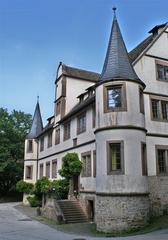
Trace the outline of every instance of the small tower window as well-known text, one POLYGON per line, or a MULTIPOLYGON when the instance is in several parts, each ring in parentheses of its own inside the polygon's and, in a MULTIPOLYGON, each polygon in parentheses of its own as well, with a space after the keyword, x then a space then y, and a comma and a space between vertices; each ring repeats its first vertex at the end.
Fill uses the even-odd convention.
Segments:
POLYGON ((26 174, 25 178, 28 179, 32 179, 33 177, 33 166, 32 165, 30 166, 26 166, 26 174))
POLYGON ((27 145, 27 153, 32 153, 33 151, 33 140, 28 140, 27 145))
POLYGON ((124 83, 122 84, 115 85, 105 86, 104 91, 104 112, 117 111, 126 111, 126 94, 125 85, 124 83))
POLYGON ((120 142, 107 142, 107 147, 108 151, 107 152, 107 172, 109 175, 112 174, 124 174, 124 158, 123 143, 122 141, 120 142))
POLYGON ((141 88, 139 88, 139 94, 140 108, 140 112, 144 114, 144 102, 143 89, 141 88))
POLYGON ((115 87, 108 88, 107 91, 107 105, 109 109, 112 108, 120 108, 122 106, 121 91, 121 86, 113 86, 115 87))

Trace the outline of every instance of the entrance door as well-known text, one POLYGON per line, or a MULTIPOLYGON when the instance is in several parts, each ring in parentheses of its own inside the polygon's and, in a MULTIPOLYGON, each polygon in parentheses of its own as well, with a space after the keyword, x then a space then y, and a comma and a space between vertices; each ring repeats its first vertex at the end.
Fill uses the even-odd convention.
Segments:
POLYGON ((88 200, 88 217, 90 221, 94 221, 94 201, 92 200, 88 200))

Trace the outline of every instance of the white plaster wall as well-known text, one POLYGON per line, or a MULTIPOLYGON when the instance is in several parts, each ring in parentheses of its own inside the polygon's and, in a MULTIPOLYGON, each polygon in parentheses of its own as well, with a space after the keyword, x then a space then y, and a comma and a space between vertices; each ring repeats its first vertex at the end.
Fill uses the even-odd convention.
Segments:
MULTIPOLYGON (((67 154, 65 153, 72 152, 76 152, 79 156, 80 160, 81 158, 81 154, 88 151, 91 151, 91 157, 92 173, 92 177, 80 177, 80 182, 84 188, 84 190, 95 191, 95 178, 93 178, 93 152, 95 149, 95 143, 94 143, 70 150, 66 152, 66 151, 62 153, 54 155, 41 160, 38 163, 38 176, 39 178, 40 164, 43 163, 43 172, 45 177, 46 171, 46 162, 50 162, 50 179, 53 179, 51 178, 52 174, 52 162, 53 160, 57 160, 57 168, 58 170, 61 169, 62 165, 62 158, 67 154)), ((58 174, 57 177, 59 179, 62 177, 58 174)))
POLYGON ((77 99, 77 95, 78 96, 84 92, 86 91, 84 90, 95 84, 92 82, 91 82, 84 80, 79 79, 75 79, 68 77, 67 78, 67 87, 66 104, 66 113, 68 113, 79 101, 79 99, 77 99))
MULTIPOLYGON (((55 145, 55 129, 54 129, 52 137, 52 147, 48 148, 47 146, 48 140, 47 133, 44 137, 44 151, 40 152, 40 150, 39 151, 39 158, 45 157, 45 156, 53 154, 57 152, 59 152, 65 149, 73 147, 73 139, 76 138, 77 138, 77 143, 78 145, 86 142, 91 141, 95 139, 94 130, 95 130, 92 126, 92 120, 93 122, 92 116, 93 118, 92 111, 92 106, 89 106, 86 112, 86 132, 77 135, 77 118, 75 115, 72 119, 71 117, 71 138, 65 141, 63 139, 64 129, 63 124, 61 124, 60 129, 60 144, 55 145)), ((39 148, 40 149, 40 145, 39 148)))
POLYGON ((141 131, 133 130, 126 130, 120 129, 122 130, 110 130, 98 132, 96 134, 96 142, 97 164, 96 192, 109 192, 113 193, 118 192, 148 192, 147 181, 147 177, 142 176, 142 172, 141 149, 141 142, 146 142, 146 136, 145 132, 141 131), (124 155, 125 175, 107 175, 107 148, 106 141, 124 141, 124 155))
POLYGON ((24 157, 25 161, 27 159, 37 159, 37 149, 38 145, 36 140, 33 139, 32 142, 33 140, 33 152, 29 152, 31 153, 27 152, 28 139, 26 139, 25 142, 24 157))
POLYGON ((147 156, 148 172, 148 176, 155 176, 157 175, 156 168, 156 151, 155 146, 158 145, 168 145, 168 139, 166 138, 156 137, 148 136, 146 137, 147 151, 147 156))
MULTIPOLYGON (((146 126, 148 133, 153 133, 164 134, 168 134, 168 122, 159 121, 155 121, 151 120, 152 118, 151 113, 150 98, 149 94, 145 94, 144 96, 145 108, 145 118, 146 126)), ((168 97, 167 100, 168 102, 168 97)))
POLYGON ((158 56, 162 56, 164 58, 168 58, 168 28, 167 27, 167 31, 166 29, 167 32, 164 32, 163 33, 155 43, 148 51, 147 53, 153 55, 158 56))
MULTIPOLYGON (((127 107, 127 111, 118 112, 114 112, 104 113, 103 94, 103 84, 98 87, 97 86, 96 93, 96 120, 97 118, 96 124, 97 128, 102 127, 122 125, 132 125, 141 127, 145 127, 145 125, 144 114, 140 113, 139 92, 139 85, 136 83, 130 82, 126 82, 126 93, 127 107)), ((117 81, 116 84, 118 83, 117 81)))
POLYGON ((24 161, 24 181, 32 183, 35 183, 37 179, 36 175, 37 173, 37 161, 33 161, 29 160, 31 161, 24 161), (32 179, 26 179, 25 175, 26 177, 26 166, 33 166, 33 168, 32 179))

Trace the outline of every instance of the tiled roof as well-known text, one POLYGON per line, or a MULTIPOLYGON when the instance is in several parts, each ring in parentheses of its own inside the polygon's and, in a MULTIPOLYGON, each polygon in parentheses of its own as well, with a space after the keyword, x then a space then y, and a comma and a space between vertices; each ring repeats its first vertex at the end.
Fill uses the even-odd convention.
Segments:
POLYGON ((84 70, 72 67, 70 67, 66 65, 63 64, 62 66, 63 70, 63 74, 70 77, 73 77, 81 79, 85 79, 90 81, 97 82, 99 79, 99 74, 94 72, 84 70))
POLYGON ((129 52, 129 57, 132 63, 133 62, 136 60, 136 59, 146 48, 153 40, 154 39, 153 35, 148 36, 146 39, 145 39, 132 50, 129 52))
POLYGON ((126 79, 139 81, 141 84, 142 82, 138 77, 135 72, 129 59, 125 44, 121 34, 120 29, 115 15, 114 17, 111 32, 107 51, 103 68, 102 72, 100 76, 100 81, 104 81, 109 80, 122 78, 126 79))
POLYGON ((41 116, 39 103, 37 102, 33 118, 33 120, 31 128, 26 138, 29 139, 35 139, 41 132, 43 128, 43 125, 41 116))
POLYGON ((82 110, 83 110, 89 105, 93 103, 94 103, 95 99, 95 95, 91 96, 87 98, 73 107, 71 111, 68 113, 59 121, 60 123, 65 121, 69 118, 76 114, 82 110))

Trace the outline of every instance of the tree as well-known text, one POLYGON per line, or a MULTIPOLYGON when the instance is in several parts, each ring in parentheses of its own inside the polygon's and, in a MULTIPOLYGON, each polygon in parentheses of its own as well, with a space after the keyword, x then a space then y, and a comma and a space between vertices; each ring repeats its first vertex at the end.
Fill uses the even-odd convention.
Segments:
POLYGON ((62 168, 63 169, 59 170, 59 174, 63 177, 67 179, 71 179, 72 177, 77 176, 80 174, 82 167, 82 162, 80 161, 77 153, 68 153, 63 157, 63 161, 62 168))
POLYGON ((23 112, 14 110, 10 113, 5 108, 0 108, 0 195, 6 194, 15 189, 16 182, 22 178, 23 170, 24 147, 24 140, 27 133, 30 128, 32 121, 32 116, 23 112))

